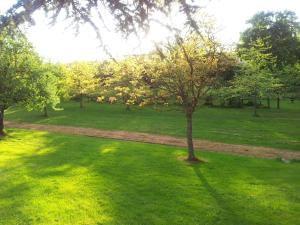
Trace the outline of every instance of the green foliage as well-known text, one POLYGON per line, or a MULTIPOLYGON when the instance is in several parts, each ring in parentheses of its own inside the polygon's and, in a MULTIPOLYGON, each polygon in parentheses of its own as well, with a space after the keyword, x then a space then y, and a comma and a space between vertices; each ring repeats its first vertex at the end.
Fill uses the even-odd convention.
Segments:
POLYGON ((29 101, 26 106, 29 110, 36 109, 40 110, 44 110, 44 111, 47 116, 47 108, 50 107, 55 108, 56 105, 60 103, 59 90, 59 83, 60 73, 59 69, 55 65, 49 64, 42 64, 36 69, 35 73, 34 80, 32 80, 33 92, 29 101))
POLYGON ((234 97, 243 98, 249 98, 253 99, 254 113, 255 117, 257 114, 256 110, 257 106, 257 100, 263 97, 269 98, 275 95, 279 95, 282 90, 282 85, 279 79, 274 77, 272 71, 272 63, 274 59, 270 53, 266 53, 268 48, 265 48, 262 41, 259 39, 257 42, 256 46, 250 47, 249 49, 245 48, 241 49, 239 53, 242 60, 239 70, 234 78, 231 82, 231 86, 225 87, 222 94, 230 98, 234 97))
POLYGON ((199 102, 199 99, 205 95, 209 89, 213 87, 217 82, 220 68, 219 65, 222 60, 219 45, 216 41, 196 34, 191 34, 184 39, 178 36, 177 36, 174 44, 170 44, 164 48, 157 49, 161 58, 156 57, 152 64, 156 64, 156 71, 153 72, 153 68, 146 74, 150 77, 148 79, 157 90, 157 99, 164 99, 165 102, 172 103, 176 100, 178 104, 180 104, 185 112, 193 112, 196 108, 199 102))
POLYGON ((117 102, 122 102, 129 109, 130 105, 138 104, 142 105, 145 99, 146 94, 149 93, 149 88, 141 82, 141 77, 143 69, 143 62, 140 58, 136 57, 127 57, 126 59, 115 62, 111 61, 103 64, 100 70, 101 75, 101 81, 102 87, 100 91, 100 95, 97 102, 104 102, 104 101, 112 103, 117 102))
POLYGON ((254 15, 248 22, 252 26, 242 33, 241 38, 241 43, 238 47, 246 48, 250 48, 254 46, 259 39, 263 42, 264 46, 270 46, 268 51, 276 60, 276 67, 281 68, 286 65, 293 64, 299 62, 300 48, 300 42, 299 38, 300 26, 295 13, 290 11, 286 11, 282 12, 260 12, 254 15))
POLYGON ((204 152, 200 154, 209 162, 202 164, 189 165, 180 159, 185 155, 184 149, 168 146, 75 136, 60 135, 43 132, 15 130, 10 130, 10 137, 0 141, 0 168, 1 172, 0 203, 0 225, 28 224, 33 225, 75 224, 132 225, 149 224, 162 225, 171 224, 192 225, 199 224, 214 225, 218 224, 227 225, 277 225, 298 224, 300 207, 300 163, 285 164, 277 160, 267 160, 204 152))
POLYGON ((84 97, 96 97, 98 93, 99 83, 99 79, 96 77, 97 73, 97 65, 93 63, 85 62, 76 62, 66 66, 64 85, 65 85, 67 91, 66 92, 69 97, 79 97, 81 101, 81 105, 84 97))
POLYGON ((17 103, 26 102, 32 95, 32 82, 33 74, 35 69, 39 63, 39 58, 33 50, 33 48, 26 38, 23 34, 16 30, 3 30, 0 35, 0 108, 5 109, 17 103))
POLYGON ((278 73, 277 75, 281 80, 283 84, 283 87, 285 91, 285 95, 291 98, 300 98, 300 63, 293 65, 288 65, 282 68, 282 70, 278 71, 278 73))
POLYGON ((232 82, 232 86, 230 88, 232 91, 233 97, 251 97, 255 96, 258 98, 267 97, 271 97, 273 92, 281 88, 280 80, 274 78, 271 72, 265 69, 263 70, 258 68, 257 65, 246 62, 242 65, 240 70, 232 82))

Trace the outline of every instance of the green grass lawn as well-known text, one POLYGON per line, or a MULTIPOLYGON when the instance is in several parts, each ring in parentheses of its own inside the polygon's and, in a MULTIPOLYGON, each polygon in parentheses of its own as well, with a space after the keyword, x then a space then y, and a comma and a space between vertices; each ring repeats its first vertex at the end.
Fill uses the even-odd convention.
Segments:
POLYGON ((259 159, 226 155, 214 153, 201 153, 202 157, 208 161, 204 164, 188 164, 184 161, 177 159, 186 155, 185 150, 179 148, 164 146, 86 137, 57 135, 44 132, 37 132, 17 130, 9 130, 9 135, 0 141, 0 225, 37 225, 59 224, 64 225, 98 225, 102 224, 123 225, 149 225, 153 224, 172 225, 211 225, 300 225, 300 162, 286 164, 276 160, 259 159))
MULTIPOLYGON (((297 101, 293 104, 286 101, 282 103, 282 109, 278 110, 274 108, 270 109, 259 109, 260 117, 253 117, 251 108, 236 109, 222 108, 212 108, 204 107, 199 109, 194 115, 194 137, 209 140, 237 144, 246 144, 296 150, 300 150, 300 102, 297 101)), ((63 111, 50 111, 50 118, 44 118, 40 112, 27 112, 20 108, 12 108, 6 112, 6 119, 47 124, 56 124, 98 128, 112 130, 121 130, 136 131, 181 136, 185 136, 185 119, 183 113, 173 110, 158 112, 150 108, 135 108, 130 111, 126 111, 123 105, 111 105, 92 103, 87 103, 84 109, 79 109, 79 103, 74 102, 62 103, 63 111)))

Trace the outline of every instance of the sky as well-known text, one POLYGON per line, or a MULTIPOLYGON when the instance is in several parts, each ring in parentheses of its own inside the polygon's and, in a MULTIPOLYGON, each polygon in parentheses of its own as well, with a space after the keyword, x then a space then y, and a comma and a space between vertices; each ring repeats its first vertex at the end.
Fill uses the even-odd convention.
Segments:
MULTIPOLYGON (((48 25, 49 21, 45 18, 44 13, 38 12, 34 15, 36 21, 36 25, 26 29, 26 33, 29 40, 33 45, 38 53, 47 61, 67 63, 78 60, 101 60, 109 57, 99 46, 99 42, 95 36, 95 32, 88 26, 83 26, 80 31, 79 35, 75 35, 74 29, 68 27, 68 23, 64 22, 60 22, 53 26, 48 25)), ((274 11, 291 10, 295 12, 300 20, 300 0, 199 0, 203 2, 204 10, 215 19, 217 30, 217 37, 224 45, 229 46, 239 41, 240 32, 244 31, 247 27, 246 21, 252 17, 257 11, 274 11)), ((125 40, 113 30, 109 31, 105 29, 102 30, 104 41, 112 55, 117 58, 126 55, 144 53, 153 49, 153 41, 163 41, 168 36, 168 32, 158 25, 152 27, 147 37, 142 37, 140 41, 135 38, 131 38, 125 40)), ((7 8, 13 4, 16 0, 0 0, 0 12, 5 12, 7 8)), ((173 23, 181 23, 183 18, 177 15, 173 15, 173 23)))

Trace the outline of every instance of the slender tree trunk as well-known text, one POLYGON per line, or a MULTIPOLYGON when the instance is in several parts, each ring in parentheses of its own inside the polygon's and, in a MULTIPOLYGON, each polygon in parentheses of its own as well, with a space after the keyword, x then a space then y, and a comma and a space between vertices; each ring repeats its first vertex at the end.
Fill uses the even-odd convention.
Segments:
POLYGON ((280 99, 278 95, 277 100, 277 109, 280 109, 280 99))
POLYGON ((186 133, 188 149, 188 161, 195 161, 196 159, 194 152, 193 140, 192 133, 192 111, 190 110, 189 109, 186 113, 187 124, 186 133))
POLYGON ((226 102, 223 98, 220 100, 220 106, 223 107, 225 106, 226 102))
POLYGON ((80 108, 83 109, 83 94, 80 94, 80 108))
POLYGON ((4 109, 1 108, 0 111, 0 136, 4 136, 5 135, 4 128, 4 109))
POLYGON ((267 107, 270 109, 271 108, 270 103, 270 98, 268 96, 267 101, 267 107))
POLYGON ((258 96, 254 95, 253 100, 253 106, 254 112, 253 116, 256 116, 254 117, 258 116, 257 111, 257 97, 258 96))
POLYGON ((294 99, 295 100, 293 96, 292 98, 290 98, 291 103, 294 103, 294 99))
POLYGON ((47 106, 44 106, 44 110, 43 108, 44 112, 44 116, 47 117, 48 117, 48 111, 47 106))
POLYGON ((213 101, 212 96, 207 96, 205 99, 205 103, 204 104, 208 106, 213 106, 213 101))

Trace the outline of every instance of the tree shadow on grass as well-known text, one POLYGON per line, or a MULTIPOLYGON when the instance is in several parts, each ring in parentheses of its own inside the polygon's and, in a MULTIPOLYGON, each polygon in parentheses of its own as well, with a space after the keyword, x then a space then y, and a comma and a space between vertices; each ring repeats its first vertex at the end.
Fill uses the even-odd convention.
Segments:
MULTIPOLYGON (((197 212, 197 208, 183 211, 184 207, 190 208, 188 202, 193 196, 187 193, 181 194, 185 187, 180 177, 184 177, 187 169, 185 166, 178 166, 177 160, 167 156, 172 153, 169 148, 156 150, 155 145, 145 145, 140 143, 122 142, 111 140, 105 140, 83 137, 56 135, 49 135, 45 133, 42 137, 44 143, 31 155, 26 154, 19 157, 25 170, 25 175, 30 177, 30 182, 35 182, 35 192, 46 195, 45 199, 41 196, 27 196, 30 190, 20 193, 19 198, 27 197, 29 202, 33 202, 43 206, 47 203, 47 209, 41 208, 37 214, 41 212, 51 214, 51 205, 55 205, 60 208, 60 215, 65 213, 65 216, 77 218, 77 225, 81 222, 81 217, 89 217, 94 223, 113 224, 164 224, 168 223, 175 224, 179 221, 180 224, 192 224, 185 221, 186 216, 194 216, 197 212), (63 209, 65 202, 69 202, 65 206, 67 210, 63 209), (87 208, 87 212, 83 211, 82 207, 87 208)), ((16 208, 22 208, 21 204, 16 208)))
MULTIPOLYGON (((214 188, 210 180, 219 181, 223 174, 218 162, 216 162, 217 171, 209 171, 209 164, 188 166, 184 163, 177 160, 177 156, 174 152, 182 152, 177 148, 163 146, 76 136, 55 135, 44 132, 28 132, 28 136, 24 135, 20 142, 32 140, 33 149, 31 153, 20 153, 18 161, 24 168, 23 173, 17 174, 15 178, 21 180, 28 176, 28 187, 19 192, 16 200, 12 206, 12 211, 21 212, 20 217, 27 221, 40 217, 43 225, 49 223, 49 219, 56 220, 62 224, 182 224, 229 224, 252 224, 264 224, 251 218, 241 218, 248 208, 243 208, 244 201, 234 201, 231 197, 242 197, 241 193, 236 193, 227 184, 214 188), (41 139, 41 144, 36 146, 35 139, 41 139), (225 192, 220 193, 220 188, 224 188, 225 192), (25 199, 24 203, 17 199, 25 199)), ((264 213, 265 208, 259 205, 253 211, 264 213)), ((241 168, 241 173, 253 175, 251 171, 241 168)), ((232 173, 232 179, 239 179, 240 175, 232 173)), ((11 181, 5 185, 13 188, 15 184, 11 181)), ((234 172, 237 168, 225 172, 230 173, 234 172)), ((5 189, 0 192, 5 194, 5 189)), ((272 220, 266 224, 272 224, 272 220)), ((255 201, 250 203, 254 205, 255 201)))
POLYGON ((26 197, 26 193, 28 193, 31 189, 30 185, 26 184, 25 182, 16 184, 0 182, 0 223, 1 225, 26 224, 31 224, 31 220, 27 215, 22 212, 22 208, 26 202, 27 201, 26 197))
POLYGON ((201 165, 192 165, 194 171, 196 175, 200 181, 202 186, 206 189, 208 194, 212 197, 219 207, 221 216, 215 216, 215 218, 212 224, 220 224, 224 223, 224 219, 229 220, 231 224, 237 224, 241 225, 244 224, 248 224, 248 222, 245 223, 245 218, 241 218, 235 211, 232 207, 233 203, 228 200, 223 197, 225 196, 221 194, 211 185, 210 184, 206 178, 206 177, 201 171, 201 165))

